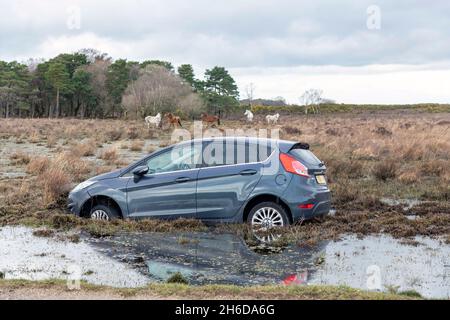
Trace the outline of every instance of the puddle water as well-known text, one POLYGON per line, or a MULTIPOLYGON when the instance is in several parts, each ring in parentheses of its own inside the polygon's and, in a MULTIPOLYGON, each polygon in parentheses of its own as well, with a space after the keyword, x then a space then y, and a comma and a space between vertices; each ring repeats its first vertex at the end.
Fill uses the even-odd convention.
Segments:
POLYGON ((68 279, 69 275, 80 275, 81 279, 94 284, 107 285, 118 287, 135 287, 147 285, 149 279, 128 265, 116 261, 103 255, 95 250, 86 242, 74 243, 46 238, 35 237, 31 229, 23 227, 2 227, 0 231, 0 271, 4 274, 6 279, 21 279, 34 280, 57 279, 68 279))
POLYGON ((369 281, 377 280, 378 286, 368 288, 385 290, 396 287, 398 291, 415 290, 425 297, 434 298, 448 298, 450 294, 450 247, 437 240, 416 237, 416 245, 407 245, 388 236, 370 236, 360 240, 352 236, 348 236, 337 242, 324 242, 312 248, 304 248, 292 245, 269 252, 260 248, 248 246, 242 238, 232 234, 211 233, 169 234, 122 234, 106 239, 95 240, 90 242, 102 252, 117 260, 129 263, 146 275, 153 281, 164 281, 174 273, 179 272, 185 276, 191 284, 222 283, 245 285, 260 284, 298 283, 344 285, 367 290, 369 281))
POLYGON ((385 198, 381 198, 380 200, 381 202, 390 206, 393 206, 402 205, 405 211, 412 208, 417 205, 419 205, 423 203, 423 201, 416 199, 397 199, 385 198))
POLYGON ((433 239, 417 237, 413 245, 385 236, 371 236, 359 239, 354 236, 347 236, 336 242, 325 241, 314 247, 301 247, 294 245, 279 247, 271 247, 266 244, 250 245, 239 236, 229 233, 208 232, 169 234, 165 233, 124 233, 103 239, 85 238, 79 243, 34 237, 31 229, 23 227, 5 227, 0 230, 0 269, 8 279, 21 278, 36 280, 54 278, 67 279, 67 269, 74 265, 81 268, 82 279, 92 283, 121 287, 139 287, 151 282, 165 281, 176 272, 180 272, 193 285, 214 283, 246 285, 263 284, 317 284, 344 285, 365 290, 377 288, 384 291, 395 287, 398 291, 413 290, 428 298, 450 298, 450 246, 433 239))

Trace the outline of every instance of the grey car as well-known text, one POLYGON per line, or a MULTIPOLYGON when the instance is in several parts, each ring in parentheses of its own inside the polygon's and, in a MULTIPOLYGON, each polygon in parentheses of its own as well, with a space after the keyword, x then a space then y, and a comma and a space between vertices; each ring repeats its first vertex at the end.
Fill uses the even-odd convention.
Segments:
POLYGON ((326 167, 309 149, 309 145, 291 141, 242 137, 228 137, 224 138, 207 138, 179 143, 157 151, 126 168, 94 177, 80 184, 70 192, 68 207, 73 214, 99 220, 153 218, 168 219, 181 218, 196 218, 210 222, 247 222, 254 226, 265 228, 289 225, 299 220, 326 215, 330 209, 330 194, 325 175, 326 167))

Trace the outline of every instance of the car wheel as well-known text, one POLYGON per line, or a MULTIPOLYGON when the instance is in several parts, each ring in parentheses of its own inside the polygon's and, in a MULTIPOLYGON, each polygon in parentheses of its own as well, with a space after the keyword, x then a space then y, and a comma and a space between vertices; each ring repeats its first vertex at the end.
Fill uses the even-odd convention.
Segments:
POLYGON ((290 224, 288 217, 284 208, 281 206, 273 202, 264 202, 259 204, 252 208, 248 216, 247 221, 252 227, 255 230, 262 230, 262 231, 278 227, 282 227, 286 226, 290 224))
POLYGON ((92 220, 107 221, 113 220, 118 218, 120 217, 119 213, 116 208, 108 206, 102 205, 97 205, 92 208, 90 213, 90 217, 92 220))

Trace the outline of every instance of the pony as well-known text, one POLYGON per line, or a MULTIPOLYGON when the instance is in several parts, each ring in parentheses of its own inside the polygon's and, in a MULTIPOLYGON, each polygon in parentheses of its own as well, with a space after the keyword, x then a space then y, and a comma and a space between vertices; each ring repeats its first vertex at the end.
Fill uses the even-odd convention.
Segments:
POLYGON ((253 122, 254 115, 250 110, 246 110, 244 114, 247 118, 248 123, 249 122, 253 122))
POLYGON ((162 118, 161 117, 161 113, 159 113, 155 116, 149 116, 145 117, 145 121, 149 129, 151 124, 156 125, 154 126, 159 127, 161 123, 162 118))
POLYGON ((207 123, 208 124, 214 124, 216 121, 219 126, 220 124, 220 116, 211 115, 205 114, 207 113, 202 113, 201 115, 201 119, 202 121, 207 123))
POLYGON ((273 115, 267 115, 266 118, 267 123, 270 124, 272 123, 275 124, 278 122, 280 116, 278 112, 277 114, 273 115))
POLYGON ((175 116, 171 113, 168 113, 164 115, 164 118, 167 118, 169 122, 169 127, 174 126, 174 128, 179 126, 182 127, 181 120, 179 116, 175 116))

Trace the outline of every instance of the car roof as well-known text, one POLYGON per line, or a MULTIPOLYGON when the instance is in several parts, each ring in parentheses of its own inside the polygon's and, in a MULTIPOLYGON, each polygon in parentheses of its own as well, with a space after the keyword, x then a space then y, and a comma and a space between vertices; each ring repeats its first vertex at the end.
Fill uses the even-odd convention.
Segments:
POLYGON ((180 144, 198 143, 202 142, 219 141, 227 142, 228 141, 233 142, 235 141, 245 143, 245 142, 252 143, 270 145, 274 145, 278 147, 282 152, 287 152, 293 148, 299 142, 292 141, 275 139, 267 138, 254 137, 238 136, 229 136, 225 137, 210 137, 198 139, 194 139, 189 141, 184 141, 180 144))

